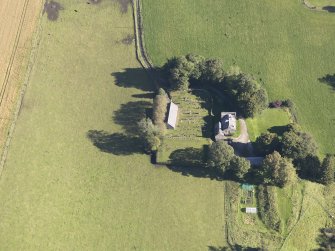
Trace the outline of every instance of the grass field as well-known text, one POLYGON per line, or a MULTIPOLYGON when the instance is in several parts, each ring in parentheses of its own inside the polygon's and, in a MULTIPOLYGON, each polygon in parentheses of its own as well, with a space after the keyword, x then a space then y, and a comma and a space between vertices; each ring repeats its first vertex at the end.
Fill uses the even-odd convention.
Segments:
POLYGON ((37 59, 23 103, 6 164, 0 180, 0 250, 207 250, 209 246, 225 246, 223 182, 202 177, 186 176, 164 167, 156 168, 150 164, 149 156, 143 154, 136 138, 136 123, 145 108, 151 105, 150 94, 152 87, 148 78, 135 59, 134 43, 128 45, 123 41, 134 33, 131 7, 121 13, 118 1, 102 1, 100 5, 88 4, 82 0, 63 1, 58 20, 52 22, 43 17, 41 38, 37 59))
POLYGON ((335 6, 335 0, 308 0, 308 2, 314 6, 318 7, 331 6, 335 6))
POLYGON ((261 135, 261 133, 264 133, 268 131, 273 132, 280 133, 281 129, 282 128, 287 125, 291 122, 290 119, 289 114, 286 110, 282 109, 266 109, 262 114, 257 116, 254 118, 250 118, 246 120, 249 136, 251 141, 255 141, 257 137, 261 135))
POLYGON ((327 74, 334 74, 335 68, 333 62, 335 46, 334 42, 335 34, 335 14, 308 10, 300 1, 284 0, 280 1, 226 0, 209 2, 205 0, 186 0, 182 1, 176 0, 167 1, 163 0, 143 0, 143 6, 145 41, 148 52, 154 64, 159 65, 163 64, 167 58, 192 52, 209 57, 219 57, 223 59, 227 68, 234 64, 239 65, 243 71, 251 73, 266 86, 271 100, 291 98, 297 105, 299 120, 305 130, 310 131, 316 139, 323 153, 335 153, 334 137, 335 106, 333 89, 325 83, 318 81, 327 74))

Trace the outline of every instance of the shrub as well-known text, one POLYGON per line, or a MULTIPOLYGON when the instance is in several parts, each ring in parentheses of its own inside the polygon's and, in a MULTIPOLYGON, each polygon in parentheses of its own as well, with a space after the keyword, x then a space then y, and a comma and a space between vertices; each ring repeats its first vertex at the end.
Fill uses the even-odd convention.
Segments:
POLYGON ((269 107, 272 108, 278 108, 282 107, 283 103, 281 100, 275 100, 277 101, 270 102, 269 107))
POLYGON ((168 101, 168 97, 165 91, 161 88, 158 93, 154 99, 153 104, 153 121, 156 126, 163 132, 164 132, 166 128, 165 121, 167 109, 168 101))
POLYGON ((139 129, 139 135, 142 140, 144 147, 145 151, 149 152, 153 151, 157 151, 159 147, 161 144, 160 137, 161 139, 161 133, 158 127, 153 124, 151 119, 147 118, 143 118, 139 123, 138 125, 139 129))
POLYGON ((257 193, 258 208, 260 217, 265 225, 269 228, 274 230, 278 232, 280 232, 281 228, 281 222, 278 211, 276 199, 276 195, 273 187, 265 186, 260 185, 262 186, 258 186, 257 193))

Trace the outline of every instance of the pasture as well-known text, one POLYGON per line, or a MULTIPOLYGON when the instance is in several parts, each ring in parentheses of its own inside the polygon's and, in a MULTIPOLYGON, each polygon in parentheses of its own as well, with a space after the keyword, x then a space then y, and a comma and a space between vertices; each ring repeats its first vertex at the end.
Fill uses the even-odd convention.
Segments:
POLYGON ((181 1, 175 0, 168 1, 160 0, 142 0, 145 41, 148 53, 155 65, 162 65, 169 57, 194 53, 209 57, 218 57, 224 59, 227 69, 232 65, 239 65, 244 72, 251 73, 266 87, 271 100, 290 98, 296 103, 299 121, 302 125, 304 130, 308 131, 316 138, 322 153, 335 153, 335 147, 334 143, 335 133, 334 126, 335 114, 334 92, 330 82, 322 81, 323 76, 335 73, 335 67, 333 62, 335 46, 333 42, 335 37, 335 14, 324 12, 311 11, 299 1, 284 0, 280 1, 225 0, 209 2, 205 0, 194 1, 190 0, 181 1))
POLYGON ((223 183, 209 178, 184 175, 177 171, 151 166, 149 156, 143 154, 141 146, 138 142, 136 123, 144 114, 145 110, 151 106, 153 86, 145 72, 136 60, 134 43, 132 39, 134 29, 131 8, 127 1, 102 1, 96 5, 94 1, 62 0, 57 19, 50 22, 47 12, 43 17, 38 53, 23 102, 12 142, 0 181, 0 250, 207 250, 209 246, 225 246, 223 183))

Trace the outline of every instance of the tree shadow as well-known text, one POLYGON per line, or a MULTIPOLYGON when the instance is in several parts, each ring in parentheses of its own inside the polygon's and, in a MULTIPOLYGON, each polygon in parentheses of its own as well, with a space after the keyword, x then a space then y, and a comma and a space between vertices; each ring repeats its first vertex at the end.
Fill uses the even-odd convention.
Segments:
POLYGON ((132 101, 125 104, 122 104, 119 110, 115 111, 113 115, 113 119, 115 123, 121 125, 125 131, 126 135, 138 135, 138 122, 145 117, 150 115, 152 109, 152 105, 150 102, 146 101, 132 101))
POLYGON ((105 131, 101 130, 91 130, 87 132, 87 138, 90 139, 94 146, 100 149, 101 152, 111 153, 115 155, 130 155, 136 153, 143 153, 142 143, 138 137, 128 136, 124 134, 120 133, 115 133, 111 134, 105 131))
POLYGON ((268 129, 268 132, 277 134, 278 136, 282 136, 287 130, 288 132, 289 126, 290 125, 285 125, 283 126, 274 126, 268 129))
POLYGON ((335 6, 324 6, 322 9, 331 13, 334 13, 335 11, 335 6))
POLYGON ((149 92, 154 90, 154 85, 153 87, 152 81, 149 80, 148 76, 148 72, 142 68, 127 68, 123 70, 125 71, 119 72, 115 72, 111 73, 111 76, 115 77, 116 81, 116 85, 121 87, 128 88, 136 88, 145 91, 149 92))
POLYGON ((138 98, 149 99, 153 99, 155 95, 155 93, 151 92, 147 93, 143 93, 137 94, 133 94, 132 97, 138 98))
MULTIPOLYGON (((332 75, 328 74, 323 77, 318 79, 321 83, 324 83, 330 86, 333 90, 334 92, 335 90, 335 74, 332 75)), ((333 8, 335 9, 335 7, 333 8)), ((335 10, 333 11, 335 12, 335 10)))
POLYGON ((208 246, 208 251, 261 251, 265 249, 259 248, 258 248, 242 246, 238 244, 235 244, 229 247, 220 247, 208 246))
POLYGON ((216 180, 223 180, 222 176, 216 171, 210 169, 206 167, 206 161, 207 157, 206 157, 208 150, 208 146, 205 146, 201 149, 190 147, 176 150, 171 153, 169 157, 171 162, 171 164, 167 166, 170 170, 176 172, 180 173, 185 176, 191 176, 201 178, 208 178, 216 180))

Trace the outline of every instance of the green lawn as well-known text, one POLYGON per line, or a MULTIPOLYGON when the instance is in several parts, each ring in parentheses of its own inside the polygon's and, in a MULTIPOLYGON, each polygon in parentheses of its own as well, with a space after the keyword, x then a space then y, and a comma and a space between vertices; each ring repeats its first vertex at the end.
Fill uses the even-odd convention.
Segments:
POLYGON ((192 52, 209 57, 219 57, 224 60, 227 68, 235 63, 240 66, 243 71, 253 74, 267 88, 271 100, 291 98, 297 105, 299 120, 303 127, 314 135, 323 153, 331 152, 335 153, 334 137, 335 106, 333 89, 328 85, 319 81, 324 75, 335 73, 334 56, 332 52, 335 50, 335 14, 331 13, 311 11, 304 7, 300 1, 284 0, 279 1, 229 0, 216 1, 200 0, 143 0, 143 6, 145 41, 149 54, 154 64, 159 65, 163 64, 167 58, 192 52))
POLYGON ((41 40, 38 54, 4 169, 0 182, 0 250, 207 250, 209 246, 225 246, 224 217, 224 200, 223 183, 215 180, 184 175, 164 167, 158 168, 151 165, 149 156, 142 154, 136 135, 136 122, 151 103, 148 93, 152 90, 152 85, 135 58, 134 44, 125 45, 121 41, 134 31, 130 5, 126 13, 121 14, 118 1, 102 1, 100 5, 88 4, 82 0, 61 1, 64 9, 60 11, 60 18, 54 22, 48 21, 43 15, 41 40))
POLYGON ((264 133, 268 131, 273 132, 280 133, 285 126, 290 123, 290 119, 289 114, 286 110, 282 109, 266 109, 262 114, 257 116, 254 118, 250 118, 246 120, 248 131, 250 138, 251 141, 255 141, 257 137, 261 135, 261 133, 264 133))
POLYGON ((314 6, 318 7, 331 6, 335 6, 335 0, 308 0, 308 2, 314 6))

